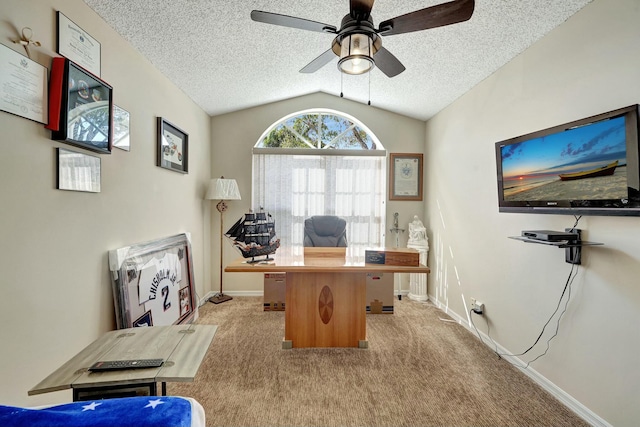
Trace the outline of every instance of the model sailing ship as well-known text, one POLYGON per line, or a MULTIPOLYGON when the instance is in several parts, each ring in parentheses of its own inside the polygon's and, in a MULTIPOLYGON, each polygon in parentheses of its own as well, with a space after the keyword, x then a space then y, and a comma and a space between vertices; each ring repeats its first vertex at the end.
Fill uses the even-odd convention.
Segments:
POLYGON ((241 253, 244 258, 251 258, 247 263, 252 263, 272 260, 269 255, 275 253, 280 245, 280 240, 276 237, 275 228, 275 222, 269 213, 260 208, 260 212, 254 213, 251 210, 238 220, 224 235, 230 239, 232 243, 241 253), (264 255, 267 256, 263 259, 256 260, 255 257, 264 255))

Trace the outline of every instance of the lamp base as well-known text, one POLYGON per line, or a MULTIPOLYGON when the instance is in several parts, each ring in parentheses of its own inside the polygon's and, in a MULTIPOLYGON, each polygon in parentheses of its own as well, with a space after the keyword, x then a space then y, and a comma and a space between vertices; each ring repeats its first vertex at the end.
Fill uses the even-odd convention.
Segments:
POLYGON ((221 294, 223 293, 219 293, 208 299, 210 300, 209 301, 215 304, 217 304, 232 300, 232 296, 221 294))

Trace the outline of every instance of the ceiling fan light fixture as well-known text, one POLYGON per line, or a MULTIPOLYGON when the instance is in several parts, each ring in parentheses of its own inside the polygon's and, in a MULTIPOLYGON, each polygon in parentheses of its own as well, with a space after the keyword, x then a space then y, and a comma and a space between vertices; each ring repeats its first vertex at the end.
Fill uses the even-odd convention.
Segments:
POLYGON ((345 36, 340 43, 340 58, 338 63, 338 67, 340 71, 347 74, 356 75, 363 74, 371 70, 375 64, 373 58, 375 47, 372 38, 367 34, 355 33, 345 36))

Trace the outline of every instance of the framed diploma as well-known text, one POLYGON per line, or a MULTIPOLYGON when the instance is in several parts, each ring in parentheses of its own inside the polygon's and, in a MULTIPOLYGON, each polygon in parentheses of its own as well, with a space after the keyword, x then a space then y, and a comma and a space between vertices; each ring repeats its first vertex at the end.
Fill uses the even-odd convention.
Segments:
POLYGON ((48 83, 47 68, 35 62, 4 45, 0 44, 0 110, 26 118, 40 123, 47 124, 48 116, 48 83))
POLYGON ((423 201, 423 188, 422 184, 423 178, 423 154, 412 154, 390 153, 389 191, 389 200, 398 200, 423 201))
POLYGON ((61 55, 71 60, 99 78, 101 71, 101 44, 58 10, 57 15, 58 44, 57 52, 61 55))
POLYGON ((157 119, 157 166, 186 174, 188 173, 188 134, 159 116, 157 119))

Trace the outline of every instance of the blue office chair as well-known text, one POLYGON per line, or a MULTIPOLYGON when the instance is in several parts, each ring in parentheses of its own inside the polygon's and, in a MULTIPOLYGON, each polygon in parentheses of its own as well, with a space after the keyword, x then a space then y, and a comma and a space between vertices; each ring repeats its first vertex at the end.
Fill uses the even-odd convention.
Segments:
POLYGON ((305 247, 347 247, 346 228, 346 221, 336 216, 325 215, 313 216, 305 220, 304 231, 304 239, 303 243, 305 247))

